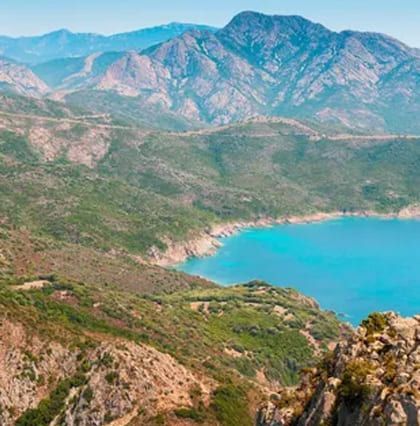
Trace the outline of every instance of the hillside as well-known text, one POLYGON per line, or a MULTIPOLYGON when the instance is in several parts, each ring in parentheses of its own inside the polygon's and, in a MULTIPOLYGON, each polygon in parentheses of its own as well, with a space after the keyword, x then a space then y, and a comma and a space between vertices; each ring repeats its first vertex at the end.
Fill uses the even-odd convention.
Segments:
MULTIPOLYGON (((384 214, 397 213, 419 203, 419 141, 416 137, 343 135, 332 130, 290 120, 260 119, 221 128, 180 133, 155 131, 130 126, 106 116, 89 116, 58 103, 4 97, 0 114, 0 182, 0 211, 4 228, 11 232, 22 230, 34 237, 47 240, 46 247, 67 251, 69 246, 81 246, 88 250, 111 253, 113 257, 123 256, 158 257, 170 247, 203 238, 209 240, 209 233, 214 224, 282 218, 327 212, 375 212, 384 214)), ((186 250, 194 254, 195 247, 186 250)))
POLYGON ((382 314, 375 313, 371 315, 351 337, 338 345, 333 354, 329 355, 318 368, 308 372, 298 390, 285 391, 273 399, 273 403, 263 409, 257 422, 259 426, 296 425, 314 425, 329 424, 358 426, 363 425, 418 425, 420 420, 419 365, 420 348, 419 344, 420 318, 402 318, 392 313, 382 314))
POLYGON ((84 425, 122 424, 126 425, 191 424, 251 425, 259 401, 280 384, 296 384, 299 368, 313 364, 323 351, 337 339, 341 331, 338 322, 332 314, 320 311, 315 302, 291 290, 273 288, 263 283, 253 283, 228 289, 199 287, 170 295, 145 296, 121 291, 117 286, 89 286, 50 276, 25 280, 11 278, 0 283, 0 342, 0 368, 5 374, 0 374, 0 421, 2 425, 49 425, 53 420, 84 425))
POLYGON ((28 68, 4 57, 0 57, 0 91, 3 92, 35 97, 40 97, 46 94, 49 90, 48 86, 28 68))
MULTIPOLYGON (((33 70, 62 96, 81 90, 97 90, 117 93, 124 98, 136 98, 139 107, 153 106, 197 122, 216 124, 224 124, 257 115, 279 115, 304 118, 313 118, 321 122, 366 131, 370 130, 406 133, 418 133, 419 98, 420 53, 418 49, 411 48, 387 35, 349 31, 337 33, 298 16, 269 16, 252 12, 243 12, 235 17, 226 27, 216 32, 194 29, 143 51, 136 50, 117 54, 92 55, 84 59, 58 61, 37 66, 33 70)), ((102 111, 101 101, 90 106, 102 111)), ((84 97, 77 97, 78 104, 83 105, 84 97)))

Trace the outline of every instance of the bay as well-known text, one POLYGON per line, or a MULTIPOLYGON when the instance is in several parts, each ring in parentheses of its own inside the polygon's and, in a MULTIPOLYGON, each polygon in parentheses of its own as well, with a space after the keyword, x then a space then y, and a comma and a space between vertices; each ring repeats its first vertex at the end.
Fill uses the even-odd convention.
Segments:
POLYGON ((323 308, 333 310, 344 319, 356 325, 371 312, 392 310, 406 316, 420 313, 420 221, 353 217, 317 223, 275 226, 268 228, 258 228, 246 229, 233 236, 222 239, 223 245, 214 256, 190 259, 178 267, 182 271, 207 278, 224 285, 247 282, 256 279, 263 280, 274 285, 294 288, 307 295, 315 298, 323 308))

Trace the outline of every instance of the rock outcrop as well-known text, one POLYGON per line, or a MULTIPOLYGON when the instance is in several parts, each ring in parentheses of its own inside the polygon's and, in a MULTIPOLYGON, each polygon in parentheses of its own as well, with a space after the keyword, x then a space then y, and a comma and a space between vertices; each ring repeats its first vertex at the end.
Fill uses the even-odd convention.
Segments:
POLYGON ((339 344, 330 358, 324 360, 321 366, 307 373, 298 389, 284 391, 273 397, 271 402, 260 411, 257 422, 261 426, 276 426, 297 425, 301 426, 324 425, 356 426, 367 425, 403 425, 414 426, 420 424, 420 317, 402 318, 392 313, 385 314, 372 314, 359 328, 350 339, 339 344))

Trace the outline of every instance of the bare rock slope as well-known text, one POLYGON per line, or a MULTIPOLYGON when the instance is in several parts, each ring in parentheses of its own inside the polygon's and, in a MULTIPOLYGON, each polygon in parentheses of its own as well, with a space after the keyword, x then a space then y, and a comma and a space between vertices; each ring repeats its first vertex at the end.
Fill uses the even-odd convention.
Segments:
POLYGON ((49 90, 48 86, 27 67, 5 58, 0 57, 0 91, 5 91, 33 97, 40 97, 46 94, 49 90))
POLYGON ((257 115, 284 115, 315 118, 321 121, 363 129, 385 129, 395 131, 414 132, 419 130, 414 118, 419 116, 419 80, 420 52, 386 35, 348 31, 338 33, 298 16, 269 16, 252 12, 243 12, 235 17, 226 27, 216 32, 194 29, 146 50, 128 52, 112 57, 107 53, 94 58, 88 73, 81 79, 72 77, 85 67, 82 60, 80 64, 48 64, 35 68, 39 76, 55 82, 55 90, 71 90, 90 89, 116 92, 125 97, 138 98, 143 108, 159 107, 192 120, 215 124, 223 124, 257 115))
POLYGON ((73 425, 94 425, 107 424, 114 419, 126 418, 122 424, 127 424, 131 418, 138 417, 143 406, 143 416, 150 416, 160 412, 191 404, 191 389, 198 389, 202 392, 204 400, 209 399, 209 394, 212 389, 212 381, 203 381, 169 355, 160 352, 148 346, 116 338, 106 338, 102 334, 94 344, 72 348, 60 341, 52 341, 35 333, 30 333, 21 323, 2 318, 0 325, 0 408, 0 424, 4 426, 14 425, 17 419, 19 425, 34 425, 49 424, 61 411, 60 424, 73 425), (61 409, 55 412, 54 406, 59 404, 61 409), (18 417, 26 411, 25 415, 18 417))

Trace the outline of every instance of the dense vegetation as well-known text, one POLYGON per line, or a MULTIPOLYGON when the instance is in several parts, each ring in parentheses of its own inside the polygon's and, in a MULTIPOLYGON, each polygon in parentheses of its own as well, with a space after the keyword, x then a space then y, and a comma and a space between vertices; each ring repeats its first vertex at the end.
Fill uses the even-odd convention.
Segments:
POLYGON ((53 276, 47 278, 53 283, 42 291, 17 292, 4 283, 1 288, 0 303, 7 309, 16 306, 23 310, 18 316, 25 318, 35 309, 34 313, 48 334, 50 325, 59 322, 73 332, 87 330, 109 333, 145 342, 173 355, 187 365, 199 368, 202 361, 212 352, 212 359, 202 364, 206 371, 216 377, 227 368, 236 370, 246 377, 254 379, 258 370, 262 370, 269 380, 287 384, 295 383, 301 368, 312 361, 314 354, 314 349, 299 331, 306 329, 315 335, 321 349, 327 350, 327 343, 337 338, 340 331, 338 322, 333 314, 320 311, 316 305, 293 290, 276 288, 258 282, 243 286, 223 289, 218 287, 181 291, 166 295, 144 296, 122 292, 113 286, 98 288, 61 280, 53 276), (55 293, 65 289, 67 304, 56 299, 55 293), (99 305, 99 309, 93 307, 99 305))

